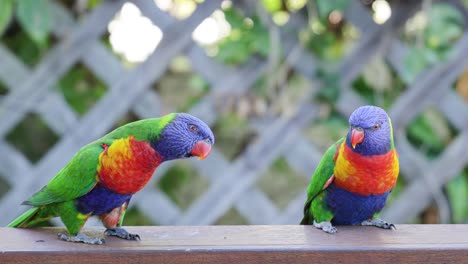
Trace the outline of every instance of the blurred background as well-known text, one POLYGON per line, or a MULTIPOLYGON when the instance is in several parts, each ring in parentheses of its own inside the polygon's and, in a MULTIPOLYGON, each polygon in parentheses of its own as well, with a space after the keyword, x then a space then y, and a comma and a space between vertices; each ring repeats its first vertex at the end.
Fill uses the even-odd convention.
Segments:
MULTIPOLYGON (((381 218, 394 223, 468 223, 468 1, 324 0, 264 0, 260 1, 168 0, 107 1, 101 0, 41 0, 31 1, 1 0, 0 5, 0 213, 0 225, 5 225, 28 208, 20 203, 48 182, 69 160, 79 148, 121 125, 139 119, 159 116, 176 111, 192 113, 207 122, 216 134, 216 144, 211 156, 202 162, 194 159, 169 162, 158 169, 148 186, 133 197, 124 225, 270 224, 296 224, 301 220, 307 185, 314 170, 327 147, 348 132, 347 118, 359 105, 372 104, 385 108, 393 120, 397 148, 400 154, 401 174, 381 218)), ((50 224, 60 224, 56 218, 50 224)))

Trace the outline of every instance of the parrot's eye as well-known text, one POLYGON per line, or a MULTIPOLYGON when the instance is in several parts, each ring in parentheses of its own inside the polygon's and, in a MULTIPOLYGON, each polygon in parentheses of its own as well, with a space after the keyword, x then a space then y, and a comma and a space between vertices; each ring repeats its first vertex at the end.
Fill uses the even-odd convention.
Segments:
POLYGON ((372 130, 376 130, 380 129, 381 125, 381 123, 376 123, 375 125, 371 127, 372 130))
POLYGON ((190 127, 188 127, 190 131, 195 133, 195 132, 199 131, 198 130, 197 126, 196 126, 192 124, 190 125, 188 126, 190 127))

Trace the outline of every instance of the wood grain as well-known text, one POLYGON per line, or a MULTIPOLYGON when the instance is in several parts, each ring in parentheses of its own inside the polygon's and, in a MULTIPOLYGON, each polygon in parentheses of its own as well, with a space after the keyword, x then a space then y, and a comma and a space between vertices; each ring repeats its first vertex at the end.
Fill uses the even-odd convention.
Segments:
MULTIPOLYGON (((106 245, 96 246, 58 241, 56 232, 63 232, 63 228, 18 229, 10 228, 0 228, 0 263, 81 263, 89 261, 103 263, 184 263, 363 263, 468 263, 468 225, 398 225, 396 231, 378 229, 371 227, 339 227, 339 233, 332 236, 310 226, 300 226, 296 225, 284 226, 169 226, 147 227, 126 227, 130 231, 140 234, 142 241, 128 241, 108 236, 106 245)), ((89 235, 102 236, 103 228, 89 228, 84 231, 89 235)))

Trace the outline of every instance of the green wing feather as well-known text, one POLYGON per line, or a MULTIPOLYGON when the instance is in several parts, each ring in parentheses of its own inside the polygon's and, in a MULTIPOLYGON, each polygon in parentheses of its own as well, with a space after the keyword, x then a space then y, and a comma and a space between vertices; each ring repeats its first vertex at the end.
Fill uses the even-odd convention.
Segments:
POLYGON ((334 173, 335 163, 334 157, 337 150, 337 146, 341 145, 344 142, 345 138, 342 138, 335 143, 336 144, 331 145, 325 153, 317 167, 311 179, 311 182, 308 187, 307 193, 308 197, 304 206, 304 217, 301 222, 301 224, 309 224, 311 215, 309 211, 311 206, 312 201, 323 191, 324 186, 328 180, 334 173))
POLYGON ((97 184, 97 180, 96 176, 97 172, 97 168, 99 161, 99 156, 103 150, 101 143, 111 144, 112 140, 98 140, 80 149, 66 166, 44 187, 23 203, 27 205, 37 206, 60 202, 68 201, 82 196, 92 190, 93 187, 97 184))

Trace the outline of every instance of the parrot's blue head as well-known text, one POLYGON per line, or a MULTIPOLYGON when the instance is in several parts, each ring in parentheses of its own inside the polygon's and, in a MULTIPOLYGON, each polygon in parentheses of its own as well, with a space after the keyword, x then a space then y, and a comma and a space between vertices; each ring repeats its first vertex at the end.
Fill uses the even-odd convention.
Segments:
POLYGON ((382 108, 374 106, 363 106, 356 109, 351 115, 349 119, 350 129, 347 136, 346 144, 353 149, 353 151, 366 156, 384 154, 388 152, 393 146, 392 140, 393 138, 391 121, 386 112, 382 108))
POLYGON ((162 155, 164 161, 182 158, 187 158, 195 156, 199 157, 199 159, 203 159, 208 156, 215 141, 213 133, 206 123, 195 117, 189 114, 183 113, 176 113, 174 119, 169 122, 162 130, 160 135, 156 141, 152 142, 152 146, 158 153, 162 155))

